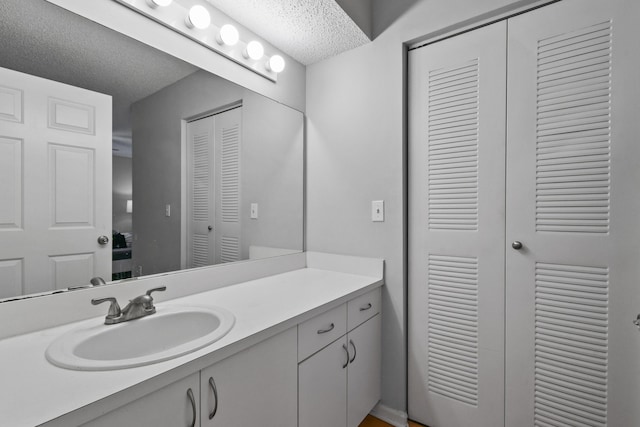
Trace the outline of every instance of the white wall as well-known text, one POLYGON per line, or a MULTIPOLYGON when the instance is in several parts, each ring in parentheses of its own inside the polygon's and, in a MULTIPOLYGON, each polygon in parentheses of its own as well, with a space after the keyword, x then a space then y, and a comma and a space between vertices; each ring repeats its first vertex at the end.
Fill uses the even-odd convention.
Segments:
POLYGON ((307 250, 385 258, 385 287, 383 296, 383 404, 397 410, 406 410, 406 298, 405 239, 406 222, 405 218, 406 188, 404 167, 405 145, 405 109, 404 86, 406 82, 404 65, 405 51, 403 44, 484 14, 496 14, 504 11, 499 9, 534 2, 505 0, 374 0, 374 33, 379 35, 372 43, 307 67, 307 250), (371 200, 385 199, 385 223, 371 223, 371 200))

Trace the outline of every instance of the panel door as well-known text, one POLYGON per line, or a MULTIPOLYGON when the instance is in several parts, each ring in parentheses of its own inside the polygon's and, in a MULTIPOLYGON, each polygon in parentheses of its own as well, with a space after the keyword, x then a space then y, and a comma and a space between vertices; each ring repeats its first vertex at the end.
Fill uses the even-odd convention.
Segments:
POLYGON ((348 335, 350 354, 350 362, 348 367, 347 390, 347 427, 358 427, 367 415, 374 407, 380 399, 381 391, 381 315, 378 314, 353 330, 348 335))
POLYGON ((432 427, 497 427, 503 425, 504 331, 504 218, 506 23, 502 22, 409 52, 409 302, 409 394, 409 417, 432 427))
POLYGON ((326 347, 300 364, 298 369, 299 393, 298 407, 299 419, 298 423, 299 427, 345 427, 347 420, 347 370, 348 364, 347 341, 345 336, 326 347))
POLYGON ((507 216, 507 242, 520 241, 523 249, 507 251, 506 332, 506 418, 508 426, 596 426, 627 427, 640 425, 640 333, 632 323, 640 309, 640 199, 639 136, 640 88, 637 71, 640 60, 637 27, 640 5, 635 1, 566 0, 515 18, 509 21, 507 216))
POLYGON ((93 276, 111 278, 111 244, 100 246, 97 240, 100 235, 111 236, 112 204, 111 185, 111 132, 111 97, 97 93, 6 69, 0 69, 0 298, 87 284, 93 276))
POLYGON ((200 417, 198 405, 200 386, 199 374, 195 373, 176 382, 104 415, 94 420, 82 425, 82 427, 103 427, 124 426, 157 427, 164 426, 179 427, 200 426, 200 417), (194 400, 188 395, 190 390, 194 400))
POLYGON ((201 427, 245 427, 250 426, 273 427, 297 427, 297 331, 295 327, 245 350, 201 371, 201 404, 202 410, 201 427))

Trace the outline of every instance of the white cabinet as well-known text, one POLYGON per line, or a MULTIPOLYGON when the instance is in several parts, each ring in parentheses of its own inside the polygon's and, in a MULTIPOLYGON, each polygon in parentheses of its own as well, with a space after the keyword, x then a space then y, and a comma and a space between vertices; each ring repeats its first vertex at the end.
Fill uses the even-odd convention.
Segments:
POLYGON ((245 427, 250 426, 273 427, 295 427, 297 423, 297 351, 296 328, 292 328, 274 337, 260 343, 201 371, 201 425, 209 427, 245 427))
POLYGON ((305 343, 312 339, 305 339, 303 334, 320 335, 329 334, 322 332, 334 325, 332 331, 347 325, 337 323, 346 321, 341 313, 347 313, 346 324, 351 326, 361 324, 301 362, 298 367, 299 407, 299 427, 357 427, 379 400, 380 396, 381 361, 381 324, 379 312, 380 290, 378 289, 337 308, 299 325, 299 346, 305 346, 298 351, 302 354, 310 348, 305 343), (333 312, 334 318, 326 317, 333 312), (312 323, 315 328, 308 328, 312 323), (357 320, 349 320, 356 316, 357 320))
POLYGON ((167 426, 178 427, 191 427, 200 426, 198 404, 200 392, 200 378, 197 372, 176 382, 106 414, 83 425, 83 427, 101 427, 124 426, 149 427, 167 426))

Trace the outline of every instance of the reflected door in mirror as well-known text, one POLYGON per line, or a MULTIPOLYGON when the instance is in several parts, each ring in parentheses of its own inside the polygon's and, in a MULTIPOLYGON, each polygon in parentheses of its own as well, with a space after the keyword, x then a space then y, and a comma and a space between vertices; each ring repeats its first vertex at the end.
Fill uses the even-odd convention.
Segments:
POLYGON ((0 67, 0 298, 53 290, 70 286, 87 284, 92 276, 111 277, 111 244, 100 245, 97 237, 111 234, 111 97, 90 91, 6 69, 0 67))
POLYGON ((188 205, 186 210, 189 220, 187 236, 187 266, 198 267, 241 260, 241 220, 240 207, 241 197, 240 184, 241 142, 241 125, 242 109, 238 107, 217 114, 189 122, 187 127, 189 178, 189 190, 188 205))

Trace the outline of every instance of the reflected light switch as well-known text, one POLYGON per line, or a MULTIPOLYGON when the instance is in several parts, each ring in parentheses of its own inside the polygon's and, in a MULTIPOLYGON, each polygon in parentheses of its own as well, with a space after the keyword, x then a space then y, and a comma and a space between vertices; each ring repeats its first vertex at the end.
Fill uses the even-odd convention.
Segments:
POLYGON ((378 201, 372 201, 372 214, 371 212, 373 222, 383 222, 384 220, 384 203, 383 199, 378 201))
POLYGON ((251 203, 250 214, 250 218, 253 219, 258 219, 258 204, 256 203, 251 203))

